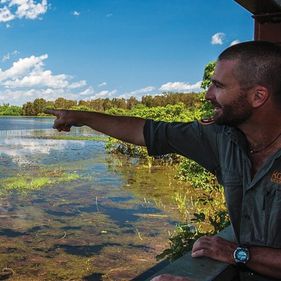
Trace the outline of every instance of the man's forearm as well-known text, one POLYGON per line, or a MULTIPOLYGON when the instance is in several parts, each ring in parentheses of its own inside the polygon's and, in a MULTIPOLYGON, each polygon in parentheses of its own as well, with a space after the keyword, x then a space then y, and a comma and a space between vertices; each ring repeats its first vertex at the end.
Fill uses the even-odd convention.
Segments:
POLYGON ((77 114, 76 112, 78 121, 91 128, 98 131, 103 133, 126 142, 132 143, 138 145, 145 145, 143 133, 143 129, 145 120, 141 118, 124 116, 114 116, 96 112, 81 112, 77 114))
POLYGON ((250 257, 251 257, 248 263, 247 262, 247 267, 258 273, 279 279, 281 279, 281 249, 276 249, 265 247, 250 247, 250 257))
POLYGON ((93 129, 126 142, 132 143, 138 145, 145 145, 145 142, 143 134, 143 128, 145 123, 145 119, 135 117, 119 116, 110 115, 102 113, 94 112, 81 111, 65 110, 46 110, 46 113, 55 115, 57 118, 54 123, 54 128, 60 131, 70 131, 71 126, 81 126, 86 125, 93 129))

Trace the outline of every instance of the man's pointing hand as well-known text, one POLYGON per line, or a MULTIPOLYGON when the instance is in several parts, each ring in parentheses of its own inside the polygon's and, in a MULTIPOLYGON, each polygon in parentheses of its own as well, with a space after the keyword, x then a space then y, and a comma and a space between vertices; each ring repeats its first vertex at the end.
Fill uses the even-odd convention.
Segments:
POLYGON ((54 122, 53 128, 58 130, 59 132, 62 131, 69 132, 72 126, 76 126, 79 127, 84 125, 76 121, 76 116, 78 116, 77 111, 68 110, 64 110, 48 109, 49 110, 45 110, 44 113, 49 114, 56 116, 56 120, 54 122))

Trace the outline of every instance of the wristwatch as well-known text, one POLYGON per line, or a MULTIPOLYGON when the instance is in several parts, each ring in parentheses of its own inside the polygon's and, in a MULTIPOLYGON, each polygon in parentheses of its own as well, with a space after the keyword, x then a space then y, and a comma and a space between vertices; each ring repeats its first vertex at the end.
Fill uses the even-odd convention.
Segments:
POLYGON ((237 265, 244 265, 249 261, 250 257, 249 249, 245 247, 240 246, 238 247, 237 247, 233 254, 234 259, 237 265))

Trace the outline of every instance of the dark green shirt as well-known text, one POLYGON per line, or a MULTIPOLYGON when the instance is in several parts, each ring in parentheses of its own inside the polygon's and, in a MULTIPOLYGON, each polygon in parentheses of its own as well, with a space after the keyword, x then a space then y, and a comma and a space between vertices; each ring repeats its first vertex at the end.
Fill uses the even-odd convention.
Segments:
POLYGON ((249 158, 248 145, 245 137, 242 132, 232 127, 216 125, 217 124, 204 125, 197 121, 189 123, 180 123, 176 122, 170 123, 147 120, 144 129, 144 135, 149 155, 161 155, 169 153, 176 153, 185 156, 194 160, 211 172, 216 175, 219 183, 224 187, 226 200, 230 217, 235 235, 238 242, 243 245, 264 246, 281 249, 281 150, 271 156, 253 177, 251 177, 251 162, 249 158))

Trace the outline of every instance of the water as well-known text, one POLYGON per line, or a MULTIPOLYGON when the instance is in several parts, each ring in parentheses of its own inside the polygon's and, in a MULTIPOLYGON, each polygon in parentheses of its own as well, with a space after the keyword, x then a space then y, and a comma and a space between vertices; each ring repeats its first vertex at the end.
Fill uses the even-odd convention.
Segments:
MULTIPOLYGON (((130 280, 156 263, 155 256, 167 247, 168 231, 172 231, 179 217, 175 209, 173 193, 180 185, 174 181, 174 171, 167 167, 150 168, 139 163, 135 159, 107 154, 103 142, 91 141, 54 140, 49 137, 59 133, 52 129, 53 119, 41 118, 0 118, 0 236, 1 240, 0 253, 0 271, 7 267, 13 274, 8 280, 130 280)), ((82 128, 71 131, 77 135, 89 135, 95 132, 82 128)))

